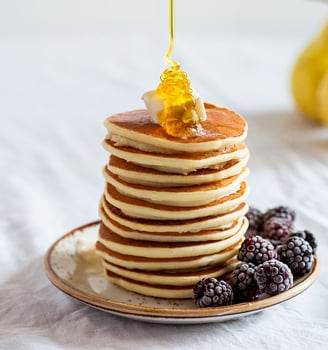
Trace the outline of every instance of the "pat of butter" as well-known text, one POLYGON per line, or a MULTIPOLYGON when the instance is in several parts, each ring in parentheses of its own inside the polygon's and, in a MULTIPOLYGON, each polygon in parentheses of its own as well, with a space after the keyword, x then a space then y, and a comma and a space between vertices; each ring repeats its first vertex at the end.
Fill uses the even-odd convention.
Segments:
MULTIPOLYGON (((156 90, 152 90, 145 93, 142 97, 143 100, 153 123, 160 124, 158 116, 165 108, 165 99, 157 95, 156 90)), ((195 101, 195 105, 194 109, 200 121, 206 121, 206 113, 202 97, 197 93, 193 91, 192 95, 195 101)))

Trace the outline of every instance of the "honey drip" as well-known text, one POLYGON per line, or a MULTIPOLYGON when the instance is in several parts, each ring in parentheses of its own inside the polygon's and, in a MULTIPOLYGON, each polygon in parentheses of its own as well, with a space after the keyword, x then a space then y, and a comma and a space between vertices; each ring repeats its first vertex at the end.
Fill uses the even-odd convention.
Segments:
POLYGON ((170 42, 169 47, 165 55, 164 62, 165 60, 165 64, 171 64, 173 63, 170 58, 171 55, 173 50, 174 42, 174 0, 170 0, 169 10, 170 24, 170 42))
POLYGON ((164 100, 164 109, 158 116, 159 122, 169 135, 179 137, 186 137, 195 135, 200 133, 201 130, 199 117, 195 109, 196 103, 192 93, 191 84, 186 73, 181 70, 179 62, 171 61, 170 57, 173 50, 174 42, 174 0, 170 0, 170 43, 169 48, 165 56, 165 63, 170 66, 161 74, 160 79, 161 81, 156 90, 157 95, 164 100))

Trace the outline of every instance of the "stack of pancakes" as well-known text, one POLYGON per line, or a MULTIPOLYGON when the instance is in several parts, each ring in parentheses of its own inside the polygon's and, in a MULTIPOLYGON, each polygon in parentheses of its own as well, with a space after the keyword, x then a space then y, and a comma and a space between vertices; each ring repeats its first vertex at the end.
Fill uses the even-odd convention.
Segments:
POLYGON ((112 116, 105 121, 108 133, 102 145, 111 154, 108 162, 103 171, 106 182, 105 190, 100 203, 100 216, 102 220, 96 246, 97 252, 101 255, 106 276, 112 282, 125 288, 146 295, 168 298, 190 298, 193 286, 204 276, 218 277, 230 272, 236 261, 235 257, 241 244, 248 225, 245 215, 248 209, 245 200, 248 190, 246 179, 248 172, 246 167, 249 155, 248 149, 243 142, 247 133, 247 125, 244 119, 232 111, 210 104, 205 104, 207 116, 207 120, 203 122, 201 135, 189 138, 178 138, 169 136, 161 126, 151 122, 147 110, 137 110, 112 116))

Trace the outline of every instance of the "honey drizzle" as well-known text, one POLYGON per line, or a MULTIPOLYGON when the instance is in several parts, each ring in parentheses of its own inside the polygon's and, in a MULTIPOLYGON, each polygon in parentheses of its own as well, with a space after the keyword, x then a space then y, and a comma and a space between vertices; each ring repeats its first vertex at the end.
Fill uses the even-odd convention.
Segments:
POLYGON ((170 42, 169 47, 165 55, 164 60, 165 64, 168 65, 168 64, 172 65, 173 63, 170 58, 171 55, 173 50, 174 44, 175 35, 174 34, 174 0, 170 0, 169 3, 169 8, 170 26, 170 42))

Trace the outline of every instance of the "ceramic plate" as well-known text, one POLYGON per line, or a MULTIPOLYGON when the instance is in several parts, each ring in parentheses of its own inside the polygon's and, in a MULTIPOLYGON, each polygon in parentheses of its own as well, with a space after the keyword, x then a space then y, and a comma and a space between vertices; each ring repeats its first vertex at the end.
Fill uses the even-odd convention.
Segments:
POLYGON ((252 314, 285 301, 299 294, 312 285, 318 276, 319 270, 319 260, 317 256, 312 271, 302 279, 296 281, 293 288, 277 296, 267 297, 251 302, 211 308, 197 308, 191 300, 174 300, 149 297, 125 290, 113 284, 104 278, 100 261, 94 254, 82 254, 79 248, 81 242, 96 242, 99 222, 92 222, 71 231, 55 242, 49 249, 45 256, 45 267, 48 278, 60 290, 74 298, 93 307, 116 315, 149 322, 179 324, 205 323, 223 321, 241 317, 252 314))

